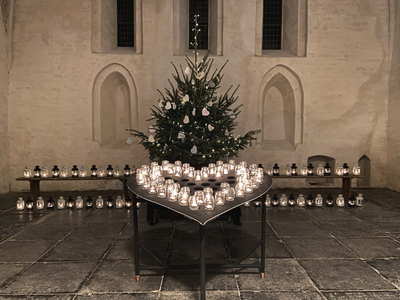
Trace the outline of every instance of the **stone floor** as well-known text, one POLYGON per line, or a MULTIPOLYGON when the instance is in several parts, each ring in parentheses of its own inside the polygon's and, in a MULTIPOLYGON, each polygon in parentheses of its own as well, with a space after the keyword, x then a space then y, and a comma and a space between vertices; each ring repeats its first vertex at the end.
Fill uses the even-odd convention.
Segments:
MULTIPOLYGON (((267 208, 266 255, 266 279, 261 279, 256 269, 211 269, 207 271, 207 299, 386 299, 400 299, 400 193, 383 189, 353 189, 354 193, 363 193, 367 204, 361 208, 267 208)), ((17 196, 27 197, 27 193, 13 193, 0 196, 0 299, 197 299, 199 295, 199 270, 170 270, 163 272, 142 272, 140 283, 134 280, 132 212, 124 209, 72 210, 33 212, 19 212, 14 209, 17 196)), ((194 264, 199 257, 198 248, 198 224, 186 219, 162 219, 153 227, 145 222, 145 205, 139 211, 140 238, 144 244, 162 260, 172 264, 194 264)), ((233 225, 224 220, 216 220, 206 225, 207 263, 225 263, 237 259, 258 239, 260 232, 260 207, 242 207, 242 226, 233 225)), ((118 195, 118 191, 98 191, 94 192, 43 193, 43 197, 76 196, 118 195)), ((269 192, 278 194, 321 193, 325 197, 328 193, 339 194, 339 189, 279 190, 269 192)), ((141 252, 141 264, 153 264, 152 259, 141 252)), ((259 249, 245 261, 257 260, 259 249)))

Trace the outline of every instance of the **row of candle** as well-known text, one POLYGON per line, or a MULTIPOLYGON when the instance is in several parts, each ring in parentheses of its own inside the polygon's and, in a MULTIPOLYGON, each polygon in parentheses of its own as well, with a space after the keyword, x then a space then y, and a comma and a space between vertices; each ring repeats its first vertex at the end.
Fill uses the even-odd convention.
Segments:
POLYGON ((26 178, 32 178, 30 177, 38 178, 42 178, 51 177, 55 178, 62 177, 68 177, 70 173, 72 177, 88 177, 86 176, 95 177, 112 177, 129 176, 135 173, 135 166, 130 167, 127 163, 124 168, 121 170, 118 165, 113 168, 111 164, 105 169, 100 165, 98 169, 94 164, 88 171, 83 165, 78 169, 77 165, 74 165, 69 173, 68 169, 63 165, 60 170, 57 165, 54 165, 50 174, 50 172, 45 166, 41 167, 37 165, 32 171, 29 167, 25 167, 22 175, 26 178))
MULTIPOLYGON (((61 195, 56 202, 50 196, 46 202, 40 195, 34 204, 33 200, 29 196, 26 201, 21 197, 18 198, 16 208, 17 210, 32 209, 42 210, 46 208, 49 209, 53 209, 56 207, 61 210, 66 208, 71 209, 84 209, 82 208, 90 209, 94 207, 100 209, 104 207, 110 208, 114 208, 114 201, 111 195, 105 200, 99 195, 94 202, 90 195, 85 201, 80 195, 75 200, 71 196, 66 199, 61 195)), ((115 200, 115 208, 124 208, 124 207, 128 209, 132 207, 132 200, 128 195, 124 201, 121 196, 117 196, 115 200)), ((136 202, 139 204, 140 202, 136 202)))
MULTIPOLYGON (((325 167, 323 164, 319 164, 319 165, 314 172, 314 168, 315 169, 312 163, 308 163, 308 165, 304 164, 302 166, 299 173, 297 172, 298 167, 294 162, 293 165, 287 164, 284 170, 284 175, 289 176, 296 176, 299 174, 305 176, 312 176, 316 175, 321 176, 330 176, 332 173, 330 164, 326 162, 325 167)), ((336 175, 343 176, 350 175, 350 168, 347 163, 342 164, 344 165, 339 165, 335 170, 336 175)), ((273 176, 280 176, 279 166, 276 162, 274 165, 268 165, 267 169, 266 171, 268 175, 273 176)), ((352 170, 352 174, 356 176, 361 175, 361 168, 359 164, 355 164, 352 170)))
POLYGON ((243 197, 247 193, 253 193, 254 189, 258 188, 263 179, 263 169, 254 164, 247 168, 246 161, 236 165, 234 160, 230 160, 228 164, 218 161, 198 170, 188 164, 176 160, 173 164, 168 161, 163 161, 161 165, 155 162, 150 165, 143 165, 136 173, 137 184, 144 190, 151 194, 157 195, 158 198, 167 198, 171 202, 177 202, 182 206, 188 206, 192 210, 197 210, 204 205, 204 210, 213 210, 216 205, 224 205, 226 201, 234 201, 235 197, 243 197), (206 187, 202 190, 197 190, 191 196, 190 187, 186 186, 181 187, 181 185, 170 178, 166 180, 163 175, 179 177, 185 177, 197 181, 202 181, 211 178, 221 178, 232 173, 236 175, 236 186, 232 188, 228 182, 222 182, 218 191, 214 191, 211 187, 206 187))
MULTIPOLYGON (((362 194, 358 194, 355 198, 355 196, 351 194, 347 202, 341 193, 334 199, 330 193, 327 197, 325 201, 319 193, 315 198, 310 194, 306 197, 301 194, 296 198, 292 193, 288 198, 284 193, 278 198, 277 194, 274 194, 272 199, 267 193, 265 203, 267 207, 273 206, 277 207, 278 206, 284 207, 288 206, 311 207, 318 206, 316 207, 321 207, 325 205, 331 207, 335 205, 339 207, 343 207, 347 204, 349 207, 353 207, 357 206, 360 207, 364 205, 364 198, 362 194)), ((260 206, 262 202, 258 201, 254 201, 254 206, 260 206)), ((251 205, 249 201, 244 204, 245 207, 249 207, 251 205)))

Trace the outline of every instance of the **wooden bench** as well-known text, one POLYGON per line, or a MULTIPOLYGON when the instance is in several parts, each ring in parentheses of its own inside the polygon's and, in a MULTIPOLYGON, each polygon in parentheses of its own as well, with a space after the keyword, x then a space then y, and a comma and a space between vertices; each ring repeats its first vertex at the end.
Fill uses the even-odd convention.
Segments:
POLYGON ((102 181, 118 180, 122 182, 123 186, 123 199, 125 199, 128 194, 128 190, 126 182, 129 177, 122 176, 120 177, 93 177, 87 176, 89 177, 28 177, 30 178, 22 177, 16 178, 16 181, 30 181, 30 195, 31 199, 35 202, 40 195, 40 182, 43 181, 49 182, 50 181, 54 182, 55 181, 97 181, 104 180, 102 181))

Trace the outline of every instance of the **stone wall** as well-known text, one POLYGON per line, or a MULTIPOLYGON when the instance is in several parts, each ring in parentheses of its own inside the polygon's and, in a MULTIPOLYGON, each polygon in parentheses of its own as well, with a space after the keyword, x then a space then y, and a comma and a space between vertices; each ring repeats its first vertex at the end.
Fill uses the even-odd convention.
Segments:
MULTIPOLYGON (((293 127, 293 120, 287 121, 294 129, 286 130, 290 139, 289 147, 277 141, 277 146, 262 142, 242 152, 237 160, 246 159, 249 163, 278 164, 305 163, 310 156, 324 156, 334 158, 337 164, 346 162, 353 166, 364 154, 372 161, 371 185, 386 186, 388 99, 389 74, 388 69, 389 11, 388 2, 379 0, 348 0, 308 1, 308 16, 307 53, 305 57, 285 56, 255 56, 256 4, 254 0, 231 0, 223 2, 223 56, 213 56, 215 66, 221 66, 229 58, 229 62, 224 70, 223 89, 240 84, 238 104, 244 103, 236 134, 242 134, 251 129, 279 130, 272 125, 263 125, 260 107, 269 106, 267 100, 274 101, 274 93, 263 92, 268 84, 262 80, 277 66, 287 71, 290 76, 273 82, 285 82, 285 86, 291 88, 296 102, 293 106, 297 124, 293 127)), ((147 154, 138 143, 122 147, 101 147, 93 133, 93 87, 97 75, 109 65, 119 64, 129 71, 137 90, 137 120, 133 120, 143 132, 150 125, 146 121, 150 116, 150 108, 158 98, 157 90, 166 87, 173 71, 170 61, 177 65, 185 63, 183 55, 174 55, 173 8, 173 0, 161 1, 153 0, 143 1, 143 54, 91 53, 91 0, 61 0, 43 1, 20 0, 15 2, 13 49, 14 62, 10 74, 9 99, 10 179, 20 176, 24 166, 45 165, 49 167, 55 164, 68 166, 77 165, 135 164, 139 166, 147 161, 147 154)), ((114 186, 103 184, 49 184, 43 184, 43 189, 80 188, 109 188, 114 186)), ((11 180, 11 190, 27 190, 28 184, 11 180)))
MULTIPOLYGON (((8 67, 9 61, 8 46, 7 48, 8 43, 5 29, 3 25, 4 23, 0 21, 0 150, 0 193, 4 193, 9 191, 9 156, 8 133, 8 67)), ((3 17, 2 13, 0 13, 0 17, 3 17)), ((0 6, 0 11, 2 8, 0 6)))

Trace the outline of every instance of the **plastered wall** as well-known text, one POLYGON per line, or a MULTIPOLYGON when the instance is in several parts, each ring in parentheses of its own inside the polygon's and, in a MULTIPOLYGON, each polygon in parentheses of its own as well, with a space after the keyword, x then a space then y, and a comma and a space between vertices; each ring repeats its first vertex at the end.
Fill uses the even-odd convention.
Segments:
MULTIPOLYGON (((223 89, 240 84, 238 104, 244 103, 236 134, 242 134, 249 130, 264 128, 260 122, 260 83, 267 72, 278 65, 283 65, 296 75, 299 80, 303 97, 301 143, 294 149, 277 149, 260 143, 242 152, 239 160, 244 159, 251 163, 278 163, 283 166, 287 163, 305 163, 310 156, 321 155, 332 157, 339 163, 348 162, 351 166, 365 153, 372 161, 371 185, 386 186, 387 136, 389 87, 389 5, 387 1, 375 0, 308 0, 308 18, 307 55, 303 57, 255 57, 255 23, 256 5, 254 0, 224 0, 223 5, 223 55, 214 57, 216 66, 221 66, 229 58, 229 62, 224 70, 223 89)), ((143 0, 143 54, 100 54, 91 52, 91 0, 62 0, 42 1, 20 0, 15 2, 13 46, 14 59, 9 78, 9 121, 10 181, 12 190, 28 190, 28 183, 15 182, 14 178, 21 176, 24 166, 45 165, 50 168, 53 164, 71 166, 75 164, 88 166, 92 164, 134 164, 138 166, 147 162, 147 155, 141 146, 135 143, 128 147, 117 149, 102 148, 93 138, 93 83, 98 73, 106 66, 117 63, 129 70, 137 88, 139 129, 145 131, 150 124, 144 121, 150 117, 150 108, 158 98, 158 90, 167 86, 173 69, 170 63, 184 64, 184 56, 173 56, 173 0, 143 0)), ((43 190, 70 189, 111 188, 116 186, 104 183, 95 184, 47 183, 42 185, 43 190)), ((0 76, 2 76, 2 53, 0 49, 0 76)))

